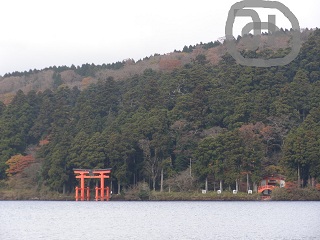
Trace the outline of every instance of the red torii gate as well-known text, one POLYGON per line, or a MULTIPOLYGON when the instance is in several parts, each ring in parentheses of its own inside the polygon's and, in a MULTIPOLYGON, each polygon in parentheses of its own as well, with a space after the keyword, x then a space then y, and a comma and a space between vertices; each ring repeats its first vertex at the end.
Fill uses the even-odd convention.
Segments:
POLYGON ((110 178, 111 168, 107 168, 109 169, 74 169, 74 174, 80 174, 75 176, 77 177, 75 178, 80 179, 80 188, 78 187, 75 188, 75 198, 77 202, 80 198, 80 200, 83 201, 85 200, 85 191, 86 193, 86 199, 88 202, 90 199, 90 189, 89 187, 85 187, 85 178, 89 178, 89 179, 93 178, 100 179, 100 188, 96 186, 95 189, 95 200, 98 201, 98 200, 102 201, 106 200, 107 202, 110 198, 110 193, 109 186, 105 187, 105 181, 103 181, 107 178, 110 178), (79 189, 80 191, 80 197, 79 196, 79 189))

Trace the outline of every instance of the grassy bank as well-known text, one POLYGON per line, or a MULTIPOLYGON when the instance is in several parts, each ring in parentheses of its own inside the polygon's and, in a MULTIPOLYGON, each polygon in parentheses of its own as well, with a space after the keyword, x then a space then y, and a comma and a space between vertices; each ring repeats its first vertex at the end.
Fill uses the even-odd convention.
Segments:
MULTIPOLYGON (((126 190, 119 195, 114 194, 111 199, 111 201, 184 201, 256 201, 261 199, 261 195, 256 193, 250 194, 243 192, 238 192, 236 195, 229 191, 223 191, 220 195, 213 191, 209 191, 205 195, 198 191, 180 192, 166 192, 150 191, 148 184, 139 184, 139 185, 126 190)), ((50 189, 44 185, 38 186, 32 183, 26 184, 25 179, 11 179, 8 181, 0 181, 0 200, 37 200, 70 201, 74 201, 74 193, 62 194, 54 191, 50 191, 50 189)), ((320 201, 320 192, 315 188, 293 188, 289 189, 281 188, 277 188, 272 191, 271 200, 274 201, 320 201)), ((94 199, 93 194, 90 199, 94 199)))
POLYGON ((220 194, 214 191, 210 191, 205 194, 198 191, 180 192, 165 192, 151 191, 147 188, 138 188, 131 189, 123 192, 119 195, 113 195, 111 200, 140 201, 253 201, 260 200, 260 194, 249 194, 242 192, 238 192, 236 195, 229 191, 224 191, 220 194))
POLYGON ((288 189, 282 188, 278 188, 273 190, 272 195, 271 193, 272 200, 277 201, 320 201, 320 191, 319 191, 315 188, 296 188, 288 189))
MULTIPOLYGON (((260 194, 252 194, 242 193, 234 194, 231 192, 223 192, 220 194, 213 192, 208 192, 206 195, 198 192, 156 192, 150 191, 150 194, 143 197, 136 196, 121 194, 112 196, 111 201, 260 201, 260 194)), ((4 189, 0 189, 0 200, 31 200, 54 201, 74 201, 74 193, 65 194, 49 191, 36 192, 31 190, 4 189)), ((293 191, 289 192, 285 189, 276 189, 272 194, 271 201, 320 201, 320 192, 312 189, 296 189, 293 191)))
POLYGON ((150 200, 165 201, 215 201, 213 200, 220 201, 253 201, 260 200, 260 198, 258 194, 250 194, 238 192, 237 194, 233 194, 232 192, 223 192, 220 194, 215 193, 217 192, 208 192, 204 194, 197 192, 152 192, 151 191, 150 200))
POLYGON ((28 184, 19 184, 21 185, 15 184, 13 185, 11 181, 0 181, 0 200, 41 200, 45 201, 50 200, 54 201, 57 200, 59 201, 74 200, 74 193, 64 194, 59 193, 54 191, 51 191, 45 186, 44 185, 40 187, 34 184, 26 185, 28 184))
MULTIPOLYGON (((233 194, 230 192, 222 192, 220 195, 215 192, 208 192, 207 194, 203 194, 198 192, 158 192, 150 191, 147 193, 141 194, 123 193, 119 195, 114 194, 111 198, 111 201, 255 201, 260 200, 260 194, 251 194, 243 193, 233 194)), ((6 188, 4 189, 0 189, 0 200, 41 200, 64 201, 70 201, 74 200, 74 193, 63 194, 42 189, 40 192, 34 189, 10 189, 6 188)), ((94 199, 93 197, 90 199, 94 199)))

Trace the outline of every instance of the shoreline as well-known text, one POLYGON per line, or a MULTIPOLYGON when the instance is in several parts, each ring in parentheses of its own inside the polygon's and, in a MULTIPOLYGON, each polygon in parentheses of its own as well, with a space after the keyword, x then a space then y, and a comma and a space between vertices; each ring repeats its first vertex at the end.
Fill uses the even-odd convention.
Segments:
MULTIPOLYGON (((205 194, 198 192, 155 192, 151 191, 142 195, 132 195, 123 193, 119 195, 115 194, 111 196, 110 201, 185 201, 320 201, 320 191, 305 189, 297 189, 289 191, 287 190, 276 191, 271 195, 271 199, 265 200, 261 198, 261 194, 256 193, 250 194, 243 192, 238 192, 236 195, 231 192, 225 191, 220 194, 212 191, 205 194)), ((24 193, 24 194, 11 190, 0 190, 0 201, 75 201, 74 193, 62 194, 52 192, 42 193, 24 193)), ((96 202, 93 197, 90 201, 96 202)))

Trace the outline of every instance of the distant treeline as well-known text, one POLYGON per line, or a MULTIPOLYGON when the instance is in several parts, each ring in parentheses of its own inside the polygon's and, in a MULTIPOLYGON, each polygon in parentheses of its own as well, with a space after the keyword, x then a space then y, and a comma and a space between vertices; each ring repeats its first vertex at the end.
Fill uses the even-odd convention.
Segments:
MULTIPOLYGON (((11 73, 7 73, 2 76, 4 77, 17 77, 26 76, 46 70, 54 70, 56 73, 60 73, 67 70, 73 70, 78 74, 85 77, 88 76, 94 76, 94 72, 105 69, 110 69, 117 70, 121 68, 125 65, 126 61, 127 60, 122 60, 124 61, 118 61, 114 63, 103 64, 99 65, 95 65, 94 63, 90 64, 89 63, 83 64, 80 66, 71 65, 70 67, 66 66, 53 66, 39 70, 35 69, 21 72, 17 71, 11 73)), ((216 41, 212 42, 212 41, 208 43, 200 43, 201 46, 205 49, 207 49, 215 47, 221 45, 220 41, 216 41)), ((189 47, 185 46, 184 47, 182 51, 183 52, 192 52, 195 48, 197 45, 192 46, 191 44, 189 47)), ((152 55, 150 57, 146 57, 137 61, 137 62, 148 59, 153 56, 152 55)), ((154 54, 154 56, 160 56, 160 54, 154 54)), ((181 52, 176 50, 175 50, 175 52, 181 52)), ((130 60, 134 62, 133 58, 130 60)))
POLYGON ((80 66, 71 65, 71 67, 65 66, 57 66, 59 67, 54 66, 46 68, 41 70, 37 70, 37 69, 21 72, 16 71, 11 73, 7 73, 2 77, 20 76, 18 77, 25 76, 26 76, 46 70, 53 70, 58 73, 60 73, 67 70, 73 70, 77 73, 82 76, 93 76, 93 73, 100 70, 105 69, 112 69, 116 70, 121 68, 125 65, 125 61, 120 62, 119 60, 118 62, 99 65, 91 64, 83 64, 80 66))

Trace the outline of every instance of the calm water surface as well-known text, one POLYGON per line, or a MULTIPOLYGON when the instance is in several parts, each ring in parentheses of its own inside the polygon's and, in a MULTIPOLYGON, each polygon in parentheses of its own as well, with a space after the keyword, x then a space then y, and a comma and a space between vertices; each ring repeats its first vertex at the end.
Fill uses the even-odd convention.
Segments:
POLYGON ((0 240, 6 240, 69 239, 176 239, 255 239, 275 239, 279 240, 290 239, 320 239, 320 202, 52 202, 30 201, 0 201, 0 240))

